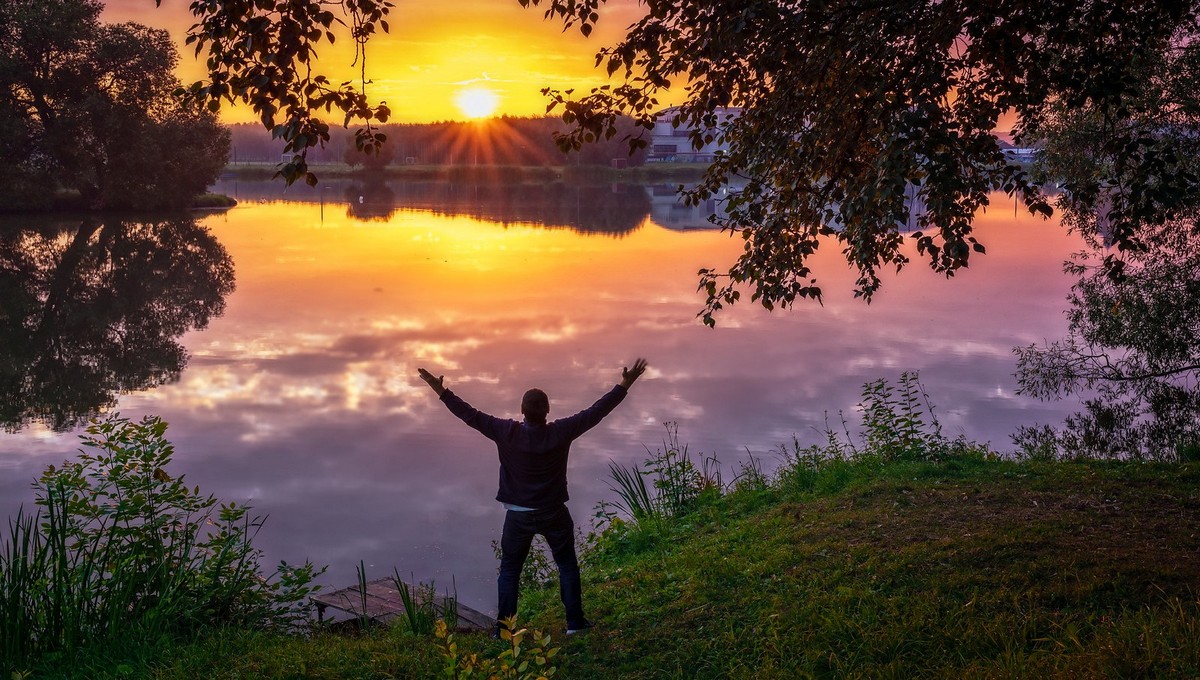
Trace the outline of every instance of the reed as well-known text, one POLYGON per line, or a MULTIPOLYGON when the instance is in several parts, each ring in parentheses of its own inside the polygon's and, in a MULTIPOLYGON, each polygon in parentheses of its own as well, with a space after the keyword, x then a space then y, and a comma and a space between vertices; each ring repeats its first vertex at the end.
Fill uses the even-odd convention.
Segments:
POLYGON ((358 619, 359 625, 359 630, 365 633, 370 631, 372 621, 368 611, 368 596, 367 589, 368 583, 365 568, 365 562, 362 559, 356 569, 356 574, 360 606, 358 619))
POLYGON ((413 578, 411 584, 403 582, 398 571, 394 568, 393 581, 400 594, 405 610, 405 622, 410 633, 425 636, 432 635, 437 617, 435 591, 432 584, 416 583, 415 576, 409 575, 413 578))
POLYGON ((710 489, 721 492, 722 485, 718 461, 712 457, 705 458, 699 470, 693 462, 687 446, 679 442, 677 424, 670 422, 664 423, 667 433, 662 447, 655 451, 647 451, 649 455, 641 466, 624 466, 615 462, 609 462, 610 488, 617 496, 615 503, 602 502, 599 513, 610 520, 623 513, 638 530, 654 532, 662 528, 663 522, 684 515, 692 509, 702 493, 710 489))
POLYGON ((645 480, 645 472, 634 466, 626 467, 614 462, 609 463, 610 476, 615 485, 610 488, 619 496, 616 506, 638 524, 659 519, 659 507, 654 496, 652 496, 645 480))

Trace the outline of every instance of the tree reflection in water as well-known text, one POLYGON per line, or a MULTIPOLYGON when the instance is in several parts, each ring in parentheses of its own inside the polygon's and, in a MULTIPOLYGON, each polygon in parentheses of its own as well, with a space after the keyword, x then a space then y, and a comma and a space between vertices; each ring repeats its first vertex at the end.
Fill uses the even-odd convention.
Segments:
POLYGON ((1079 277, 1068 300, 1069 336, 1043 346, 1031 345, 1014 349, 1018 357, 1017 376, 1022 392, 1045 400, 1092 392, 1083 402, 1084 410, 1068 418, 1061 432, 1047 426, 1021 428, 1013 439, 1022 449, 1072 455, 1143 459, 1200 458, 1200 223, 1195 218, 1142 228, 1137 235, 1144 248, 1113 252, 1102 231, 1091 225, 1076 226, 1090 247, 1067 264, 1067 271, 1079 277))
MULTIPOLYGON (((529 224, 552 228, 567 228, 580 234, 624 236, 639 228, 651 213, 651 201, 644 186, 618 183, 584 184, 557 181, 530 183, 423 181, 389 181, 374 177, 368 180, 328 180, 313 188, 301 185, 286 187, 281 183, 249 180, 229 180, 215 184, 213 191, 229 194, 242 201, 279 201, 323 203, 328 210, 335 200, 344 203, 348 217, 365 222, 386 222, 399 210, 417 210, 452 216, 463 216, 504 225, 529 224)), ((676 188, 669 187, 671 203, 675 202, 676 188)))
POLYGON ((223 313, 226 298, 234 288, 233 260, 214 236, 189 217, 137 222, 106 218, 34 228, 0 224, 0 426, 11 432, 37 421, 57 431, 69 429, 115 403, 117 394, 148 389, 177 380, 187 361, 187 352, 176 340, 188 330, 204 328, 210 319, 223 313))
POLYGON ((618 184, 591 185, 551 182, 544 184, 513 184, 405 183, 396 188, 398 197, 406 208, 422 209, 453 216, 465 215, 476 219, 508 225, 513 223, 536 224, 551 228, 564 227, 581 234, 623 236, 640 227, 650 213, 650 202, 642 186, 618 184))

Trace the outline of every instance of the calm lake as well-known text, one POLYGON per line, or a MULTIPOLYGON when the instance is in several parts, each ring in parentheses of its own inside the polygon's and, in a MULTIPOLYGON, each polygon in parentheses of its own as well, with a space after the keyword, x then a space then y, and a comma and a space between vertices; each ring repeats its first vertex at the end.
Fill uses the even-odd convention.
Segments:
POLYGON ((976 224, 988 252, 949 281, 915 261, 868 305, 852 297, 853 276, 833 244, 814 260, 826 300, 772 313, 747 302, 721 314, 715 330, 698 322, 697 269, 731 264, 742 242, 705 225, 708 206, 692 211, 676 204, 670 189, 634 186, 380 184, 323 181, 320 190, 232 180, 214 188, 242 201, 227 212, 133 224, 23 218, 0 224, 0 273, 5 284, 0 348, 7 432, 0 431, 0 512, 7 516, 33 504, 30 483, 45 465, 60 463, 77 449, 78 419, 105 403, 125 416, 162 415, 177 450, 172 472, 225 500, 248 501, 269 518, 257 541, 269 564, 309 560, 330 566, 323 583, 348 586, 361 559, 372 578, 399 572, 448 587, 453 577, 464 603, 495 612, 493 540, 498 539, 504 511, 494 500, 498 467, 493 446, 449 414, 415 372, 425 366, 476 408, 516 418, 523 390, 536 385, 551 395, 551 419, 585 408, 619 380, 621 367, 644 355, 651 368, 616 412, 573 446, 569 477, 574 517, 585 529, 598 501, 609 497, 608 462, 637 463, 662 443, 665 421, 674 421, 693 456, 717 456, 728 480, 750 453, 772 466, 781 443, 820 441, 826 413, 847 412, 853 430, 862 383, 918 370, 946 433, 1010 448, 1009 434, 1020 424, 1059 423, 1073 403, 1045 404, 1015 395, 1013 346, 1062 337, 1066 326, 1062 311, 1071 282, 1060 265, 1080 241, 1000 196, 976 224))

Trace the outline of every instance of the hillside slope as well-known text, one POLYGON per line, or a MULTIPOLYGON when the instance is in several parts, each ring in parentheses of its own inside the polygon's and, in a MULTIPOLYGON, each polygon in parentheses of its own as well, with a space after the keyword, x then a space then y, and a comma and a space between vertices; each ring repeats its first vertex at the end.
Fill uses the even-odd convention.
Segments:
MULTIPOLYGON (((693 512, 659 527, 610 532, 585 575, 585 599, 598 628, 564 646, 561 674, 571 678, 883 677, 1200 677, 1200 467, 1192 465, 1149 465, 1092 462, 1018 463, 965 458, 941 463, 841 463, 783 480, 777 486, 702 500, 693 512)), ((532 624, 552 631, 562 624, 555 588, 525 596, 522 613, 534 613, 532 624)))

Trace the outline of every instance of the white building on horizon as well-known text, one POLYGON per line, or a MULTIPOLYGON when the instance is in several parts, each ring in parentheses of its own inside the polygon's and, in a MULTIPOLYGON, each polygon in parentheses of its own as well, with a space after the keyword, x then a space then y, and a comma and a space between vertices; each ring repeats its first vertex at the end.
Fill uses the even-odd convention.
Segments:
MULTIPOLYGON (((647 162, 708 163, 712 162, 718 152, 727 152, 728 145, 719 143, 715 140, 705 144, 699 149, 693 148, 689 135, 695 129, 682 123, 677 127, 673 127, 673 120, 678 113, 678 107, 670 107, 657 114, 654 128, 652 132, 647 162)), ((742 114, 740 107, 719 107, 714 112, 717 116, 718 126, 742 114)))

